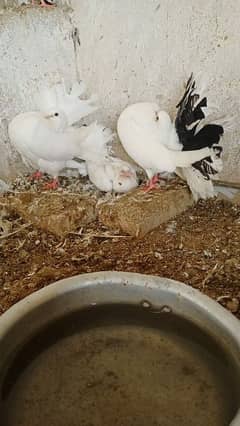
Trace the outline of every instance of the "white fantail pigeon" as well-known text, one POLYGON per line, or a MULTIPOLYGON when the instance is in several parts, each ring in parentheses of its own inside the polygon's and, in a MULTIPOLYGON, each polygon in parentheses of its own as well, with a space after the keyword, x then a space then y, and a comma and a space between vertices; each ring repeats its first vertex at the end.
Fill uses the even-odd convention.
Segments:
MULTIPOLYGON (((215 164, 219 169, 221 166, 219 158, 222 148, 215 145, 219 142, 220 136, 223 132, 222 126, 213 125, 209 127, 206 126, 201 129, 202 133, 197 138, 197 125, 201 119, 202 109, 204 105, 200 102, 205 102, 206 98, 200 100, 195 91, 195 96, 193 96, 192 88, 189 93, 189 84, 195 90, 195 83, 191 75, 188 82, 185 94, 178 106, 179 110, 177 118, 175 123, 172 122, 167 112, 161 110, 157 104, 145 102, 133 104, 127 107, 121 114, 118 120, 117 127, 119 138, 124 148, 130 157, 139 165, 144 169, 149 179, 148 189, 152 189, 157 181, 156 176, 160 173, 167 172, 172 173, 180 169, 181 172, 187 170, 190 175, 193 165, 198 167, 194 173, 194 178, 196 181, 196 175, 206 173, 209 166, 215 164), (191 118, 188 120, 189 113, 189 101, 191 106, 191 118), (192 131, 191 139, 186 137, 186 132, 189 136, 192 131), (185 99, 189 99, 188 103, 185 99)), ((190 180, 188 177, 188 183, 191 189, 190 180)))
POLYGON ((8 130, 11 143, 19 153, 26 164, 36 168, 41 172, 36 174, 36 177, 40 177, 42 172, 46 172, 53 176, 53 182, 47 185, 50 188, 55 188, 58 184, 57 178, 60 171, 67 166, 67 162, 76 157, 86 161, 87 160, 95 161, 108 155, 109 149, 108 143, 111 141, 113 135, 110 130, 96 123, 86 126, 77 127, 72 125, 81 119, 92 112, 97 109, 93 99, 85 100, 80 99, 80 96, 83 92, 83 85, 76 83, 72 87, 68 93, 63 84, 57 84, 53 88, 43 90, 37 98, 37 102, 39 111, 29 112, 23 113, 18 115, 10 122, 8 130))

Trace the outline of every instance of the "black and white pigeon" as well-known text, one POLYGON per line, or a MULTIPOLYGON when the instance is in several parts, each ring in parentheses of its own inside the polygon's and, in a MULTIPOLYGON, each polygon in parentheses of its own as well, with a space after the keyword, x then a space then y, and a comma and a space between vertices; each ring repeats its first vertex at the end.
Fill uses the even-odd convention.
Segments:
POLYGON ((220 137, 223 133, 223 127, 214 124, 203 126, 200 131, 199 127, 205 116, 202 110, 207 103, 207 99, 201 97, 196 93, 195 82, 192 75, 188 81, 185 93, 178 105, 178 113, 175 122, 172 122, 168 113, 160 109, 159 104, 147 102, 138 103, 128 106, 120 115, 117 125, 118 134, 121 142, 128 155, 140 166, 145 170, 149 180, 146 190, 154 188, 159 178, 159 174, 175 172, 186 180, 192 192, 195 199, 202 198, 207 198, 210 177, 223 166, 220 157, 222 149, 218 144, 220 137))

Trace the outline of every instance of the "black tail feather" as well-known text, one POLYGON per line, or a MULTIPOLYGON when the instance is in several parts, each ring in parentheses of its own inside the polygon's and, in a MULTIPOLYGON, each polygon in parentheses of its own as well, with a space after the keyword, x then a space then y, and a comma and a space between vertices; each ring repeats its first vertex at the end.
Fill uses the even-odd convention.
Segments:
POLYGON ((183 151, 190 150, 196 150, 207 147, 211 148, 214 145, 219 143, 220 139, 224 132, 223 127, 219 125, 212 124, 208 124, 203 127, 199 132, 194 135, 193 134, 189 132, 189 137, 185 139, 185 143, 183 145, 183 151))
MULTIPOLYGON (((214 167, 214 163, 213 159, 209 156, 204 159, 194 163, 193 166, 195 169, 199 170, 205 179, 208 180, 210 179, 210 176, 212 176, 218 173, 218 170, 214 167)), ((220 159, 222 151, 222 147, 218 146, 214 146, 216 147, 213 147, 215 154, 216 158, 220 159)))
POLYGON ((186 87, 185 92, 183 96, 179 102, 176 106, 176 108, 182 107, 185 103, 186 98, 188 97, 190 92, 195 89, 195 82, 193 80, 193 74, 192 72, 186 84, 186 87))
MULTIPOLYGON (((192 73, 187 82, 185 92, 177 106, 178 110, 175 122, 175 126, 179 139, 183 146, 183 151, 187 151, 196 150, 207 147, 211 148, 215 145, 219 143, 220 139, 224 132, 224 130, 222 126, 214 124, 208 124, 204 126, 197 133, 197 128, 200 122, 205 118, 205 114, 201 108, 207 107, 207 100, 206 96, 201 99, 196 90, 196 83, 192 73)), ((200 171, 203 175, 205 179, 210 179, 210 176, 218 172, 214 168, 214 164, 210 157, 193 164, 193 167, 200 171)), ((221 154, 221 149, 219 153, 219 158, 221 154)))
POLYGON ((207 106, 207 98, 205 97, 199 101, 200 95, 196 93, 196 84, 192 73, 187 82, 185 92, 179 103, 177 105, 178 111, 176 119, 176 125, 177 131, 179 127, 186 130, 186 126, 190 125, 196 121, 205 118, 202 108, 207 106))

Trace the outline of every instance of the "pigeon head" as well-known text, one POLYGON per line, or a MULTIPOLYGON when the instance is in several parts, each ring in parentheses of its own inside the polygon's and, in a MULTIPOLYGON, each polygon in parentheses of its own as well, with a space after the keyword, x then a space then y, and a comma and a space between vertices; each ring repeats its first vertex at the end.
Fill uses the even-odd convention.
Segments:
POLYGON ((113 191, 117 192, 118 193, 124 193, 129 191, 137 187, 138 185, 138 181, 135 170, 129 168, 123 167, 116 175, 115 179, 113 181, 113 191))
POLYGON ((158 115, 159 107, 157 104, 145 102, 135 104, 131 106, 131 116, 136 125, 139 126, 146 128, 153 125, 155 123, 157 126, 158 122, 158 115))
POLYGON ((54 128, 54 130, 58 131, 62 131, 65 130, 68 125, 68 122, 66 114, 62 111, 58 110, 52 110, 54 111, 50 111, 49 114, 45 115, 45 118, 49 120, 51 124, 54 128))

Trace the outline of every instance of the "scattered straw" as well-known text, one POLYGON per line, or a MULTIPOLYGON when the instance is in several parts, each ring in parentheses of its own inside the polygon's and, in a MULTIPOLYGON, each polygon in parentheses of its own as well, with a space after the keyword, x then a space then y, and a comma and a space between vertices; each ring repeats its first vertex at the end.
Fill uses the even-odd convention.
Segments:
POLYGON ((21 232, 28 227, 29 227, 33 224, 32 223, 28 223, 28 224, 23 225, 18 229, 10 233, 6 234, 0 236, 0 240, 2 240, 10 237, 11 236, 12 236, 20 232, 21 232))

